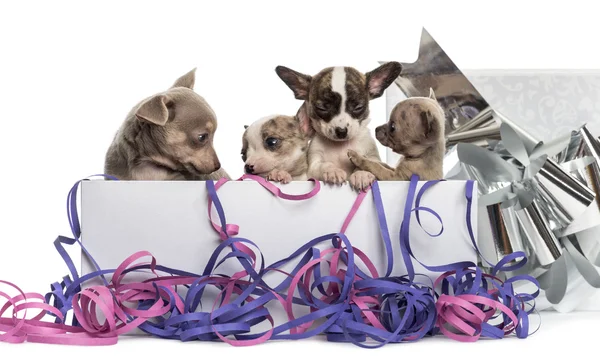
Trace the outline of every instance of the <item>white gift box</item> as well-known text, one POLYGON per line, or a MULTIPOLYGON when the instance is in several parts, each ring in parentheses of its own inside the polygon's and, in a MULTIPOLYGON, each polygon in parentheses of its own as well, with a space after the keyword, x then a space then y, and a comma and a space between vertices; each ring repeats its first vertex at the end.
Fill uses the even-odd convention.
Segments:
MULTIPOLYGON (((138 251, 150 251, 161 265, 200 274, 220 241, 219 235, 211 225, 208 216, 208 192, 204 181, 117 181, 89 180, 81 183, 81 241, 102 269, 116 268, 125 258, 138 251)), ((307 200, 292 201, 276 197, 254 180, 226 182, 217 192, 229 224, 239 225, 239 236, 257 243, 267 266, 288 256, 313 238, 339 231, 358 194, 347 185, 337 187, 322 185, 319 193, 307 200)), ((466 181, 445 181, 437 184, 425 192, 420 204, 437 211, 443 223, 443 234, 433 239, 418 224, 413 213, 410 226, 410 241, 414 254, 427 265, 438 265, 464 261, 477 262, 477 256, 470 240, 466 221, 467 205, 465 195, 466 181)), ((346 231, 350 243, 368 256, 381 275, 386 274, 387 258, 371 190, 363 201, 346 231)), ((393 249, 393 276, 400 276, 406 273, 399 245, 399 231, 410 182, 379 182, 380 190, 393 249)), ((279 187, 288 194, 304 194, 313 188, 312 181, 295 181, 279 187)), ((421 221, 424 229, 434 234, 440 231, 440 222, 432 216, 422 212, 421 221)), ((225 263, 219 272, 230 275, 241 269, 236 263, 225 263)), ((283 310, 275 306, 271 312, 277 324, 287 321, 283 310)), ((82 273, 86 274, 95 270, 86 257, 82 256, 82 273)), ((434 278, 439 274, 430 272, 415 262, 415 271, 434 278)), ((290 272, 297 263, 291 263, 281 268, 290 272)), ((476 213, 472 213, 472 227, 477 228, 476 213)), ((278 276, 274 275, 265 282, 274 285, 278 276)), ((325 243, 318 248, 322 250, 332 246, 325 243)), ((473 199, 472 209, 477 208, 477 200, 473 199)), ((219 223, 213 208, 214 222, 219 223)))

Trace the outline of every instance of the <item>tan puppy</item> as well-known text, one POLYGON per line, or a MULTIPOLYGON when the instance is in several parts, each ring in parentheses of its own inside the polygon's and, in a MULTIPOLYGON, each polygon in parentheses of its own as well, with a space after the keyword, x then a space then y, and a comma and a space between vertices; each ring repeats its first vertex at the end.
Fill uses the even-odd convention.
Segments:
POLYGON ((195 80, 195 69, 181 77, 167 90, 144 99, 131 110, 115 136, 106 154, 105 161, 105 174, 111 175, 123 180, 201 180, 225 178, 230 179, 229 175, 222 169, 213 145, 213 137, 217 128, 217 120, 215 114, 207 102, 199 95, 193 91, 195 80))
POLYGON ((308 165, 307 153, 309 142, 309 126, 308 122, 303 123, 296 117, 281 115, 275 115, 262 118, 247 126, 243 136, 242 159, 245 163, 245 173, 258 175, 272 181, 287 183, 293 180, 303 181, 308 179, 307 175, 308 165))
POLYGON ((445 141, 444 132, 445 118, 444 111, 437 101, 432 89, 428 97, 412 97, 400 102, 394 107, 388 123, 376 128, 376 137, 380 143, 403 156, 395 169, 384 163, 375 162, 364 157, 351 149, 348 153, 349 159, 359 169, 371 172, 379 180, 393 180, 404 181, 409 180, 414 173, 422 180, 435 180, 443 178, 443 161, 445 150, 445 141))

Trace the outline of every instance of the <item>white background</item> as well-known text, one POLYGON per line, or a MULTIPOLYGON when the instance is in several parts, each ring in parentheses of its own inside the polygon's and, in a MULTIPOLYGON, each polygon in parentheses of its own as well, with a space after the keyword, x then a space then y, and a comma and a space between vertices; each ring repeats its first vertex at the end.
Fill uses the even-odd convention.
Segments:
MULTIPOLYGON (((0 278, 12 280, 28 291, 46 292, 50 284, 68 273, 51 243, 58 234, 70 235, 64 206, 67 192, 76 180, 102 171, 104 154, 125 114, 138 100, 168 87, 179 76, 197 66, 197 90, 215 109, 219 122, 215 145, 224 166, 235 177, 241 173, 240 147, 243 125, 269 113, 294 113, 300 104, 273 71, 280 64, 311 74, 331 65, 351 65, 365 72, 377 66, 379 60, 413 61, 417 54, 421 29, 424 25, 459 67, 465 69, 596 69, 600 67, 598 10, 577 1, 555 3, 526 1, 477 2, 445 1, 369 1, 299 1, 196 2, 106 1, 95 3, 74 1, 2 2, 0 9, 0 153, 1 172, 0 278)), ((315 359, 326 354, 341 358, 454 358, 483 359, 503 355, 521 359, 540 359, 564 353, 593 351, 599 314, 547 315, 540 331, 528 340, 491 341, 465 345, 442 338, 370 351, 316 341, 274 343, 250 349, 234 349, 221 344, 183 343, 168 341, 123 340, 116 347, 96 349, 69 348, 39 345, 0 345, 0 359, 25 355, 88 360, 121 359, 140 347, 156 356, 199 359, 216 353, 248 358, 248 353, 256 353, 255 357, 315 359)), ((383 98, 371 102, 373 125, 383 122, 385 106, 383 98)))

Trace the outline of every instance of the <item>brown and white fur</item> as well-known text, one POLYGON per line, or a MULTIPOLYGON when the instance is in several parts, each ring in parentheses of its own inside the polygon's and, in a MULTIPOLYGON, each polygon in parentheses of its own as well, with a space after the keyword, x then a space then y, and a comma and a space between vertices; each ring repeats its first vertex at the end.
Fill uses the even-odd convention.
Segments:
POLYGON ((243 135, 242 158, 245 164, 244 169, 245 173, 258 175, 272 181, 284 183, 288 183, 293 180, 298 181, 307 180, 308 161, 307 156, 309 141, 309 131, 310 125, 306 122, 302 123, 298 118, 284 115, 273 115, 257 120, 247 127, 243 135))
POLYGON ((348 151, 348 156, 352 163, 359 169, 371 172, 379 180, 384 181, 388 180, 403 181, 409 180, 414 173, 422 180, 437 180, 443 178, 443 161, 445 150, 445 116, 443 108, 439 105, 431 89, 429 97, 412 97, 399 102, 392 111, 389 122, 376 128, 376 137, 380 143, 402 156, 395 169, 384 163, 372 161, 352 151, 348 151))
POLYGON ((213 139, 217 126, 216 115, 204 98, 193 91, 195 80, 195 69, 182 76, 168 89, 144 99, 132 108, 116 134, 105 156, 105 173, 122 180, 200 180, 225 178, 230 179, 229 175, 222 169, 213 145, 213 139))
POLYGON ((301 108, 300 116, 308 117, 315 134, 310 144, 308 154, 309 169, 308 176, 331 184, 344 184, 347 180, 354 189, 362 190, 369 186, 375 179, 374 175, 367 171, 357 170, 348 158, 347 153, 350 148, 359 154, 374 161, 380 161, 376 143, 369 130, 368 125, 370 121, 369 101, 381 96, 385 90, 400 74, 401 66, 399 62, 389 62, 365 74, 351 67, 330 67, 324 69, 314 76, 303 74, 282 66, 276 67, 276 73, 294 93, 296 98, 305 101, 301 108))

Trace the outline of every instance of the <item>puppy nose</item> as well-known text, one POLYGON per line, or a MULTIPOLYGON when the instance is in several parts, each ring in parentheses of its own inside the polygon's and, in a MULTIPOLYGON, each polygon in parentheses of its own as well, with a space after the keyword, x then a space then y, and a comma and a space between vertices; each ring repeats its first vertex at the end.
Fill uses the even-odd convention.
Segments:
POLYGON ((340 127, 336 127, 335 129, 335 133, 337 137, 341 139, 346 138, 347 134, 348 134, 348 130, 346 127, 342 128, 340 127))
POLYGON ((254 166, 252 165, 246 164, 245 167, 245 172, 249 174, 254 174, 254 166))

